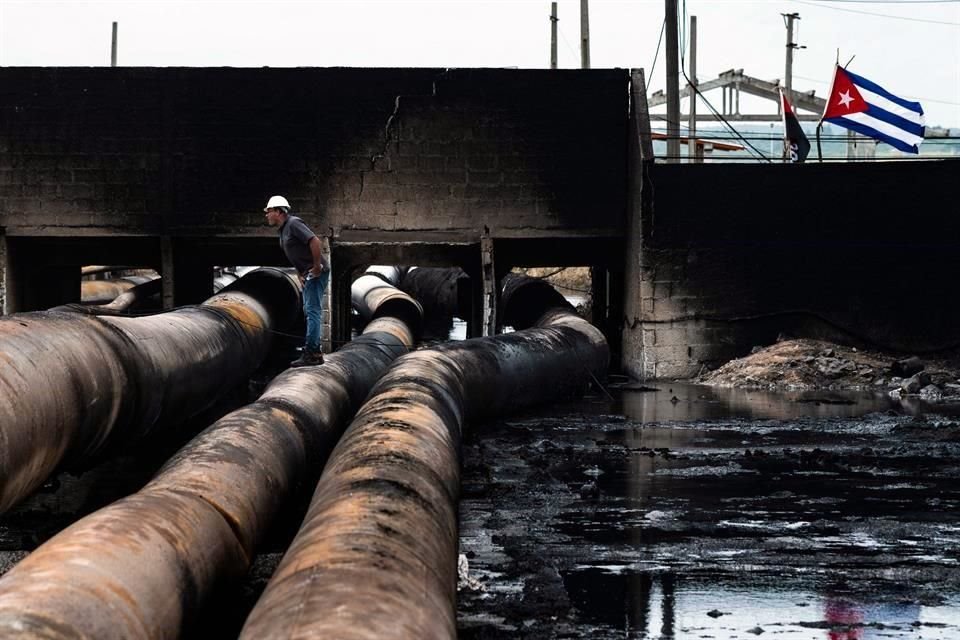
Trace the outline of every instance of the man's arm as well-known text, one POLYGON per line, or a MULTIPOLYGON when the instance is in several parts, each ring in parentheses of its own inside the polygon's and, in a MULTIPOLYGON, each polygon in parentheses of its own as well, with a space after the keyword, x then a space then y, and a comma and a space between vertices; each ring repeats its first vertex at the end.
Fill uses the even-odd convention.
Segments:
POLYGON ((330 265, 328 260, 322 251, 322 245, 318 236, 314 236, 309 242, 309 246, 313 260, 313 267, 310 272, 315 276, 317 276, 324 272, 330 271, 330 265))

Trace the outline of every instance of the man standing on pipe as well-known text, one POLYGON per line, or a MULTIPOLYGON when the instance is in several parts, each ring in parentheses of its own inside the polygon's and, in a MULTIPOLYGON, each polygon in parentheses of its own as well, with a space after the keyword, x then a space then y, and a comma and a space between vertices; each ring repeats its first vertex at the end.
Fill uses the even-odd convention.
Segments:
POLYGON ((321 239, 298 217, 290 215, 290 205, 286 198, 276 194, 270 198, 264 209, 269 226, 279 226, 280 245, 287 258, 296 270, 303 285, 303 308, 306 321, 306 332, 305 343, 301 356, 290 364, 293 367, 318 365, 323 363, 323 356, 321 347, 323 300, 330 273, 330 262, 324 254, 321 239))

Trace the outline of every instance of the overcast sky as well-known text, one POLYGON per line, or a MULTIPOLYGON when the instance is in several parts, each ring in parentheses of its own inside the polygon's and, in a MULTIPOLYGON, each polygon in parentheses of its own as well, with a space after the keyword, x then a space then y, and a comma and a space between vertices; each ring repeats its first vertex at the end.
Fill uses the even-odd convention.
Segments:
MULTIPOLYGON (((495 67, 544 68, 549 66, 549 0, 392 0, 314 1, 193 0, 188 2, 149 0, 98 2, 43 0, 0 0, 0 66, 109 66, 111 21, 119 22, 119 65, 124 66, 225 66, 248 67, 336 66, 495 67)), ((698 17, 698 76, 703 82, 730 68, 742 68, 746 74, 770 80, 784 77, 785 30, 782 12, 800 13, 796 41, 807 48, 795 53, 794 89, 827 92, 838 48, 841 64, 856 56, 849 68, 900 95, 920 100, 931 125, 960 127, 960 2, 939 0, 685 0, 687 13, 698 17)), ((664 0, 590 0, 591 61, 594 68, 639 67, 651 69, 664 16, 664 0)), ((579 66, 579 0, 559 0, 559 66, 572 69, 579 66)), ((664 88, 665 60, 662 47, 650 83, 650 91, 664 88)), ((752 109, 776 112, 774 103, 750 103, 752 109)), ((706 95, 719 107, 720 92, 706 95)))

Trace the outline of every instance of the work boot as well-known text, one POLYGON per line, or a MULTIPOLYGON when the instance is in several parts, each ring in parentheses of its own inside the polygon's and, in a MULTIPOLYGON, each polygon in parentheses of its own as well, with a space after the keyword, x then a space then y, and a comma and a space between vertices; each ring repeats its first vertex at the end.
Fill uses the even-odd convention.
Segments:
POLYGON ((318 351, 312 351, 304 350, 299 358, 291 362, 290 367, 316 366, 317 365, 323 364, 324 360, 322 352, 318 351))

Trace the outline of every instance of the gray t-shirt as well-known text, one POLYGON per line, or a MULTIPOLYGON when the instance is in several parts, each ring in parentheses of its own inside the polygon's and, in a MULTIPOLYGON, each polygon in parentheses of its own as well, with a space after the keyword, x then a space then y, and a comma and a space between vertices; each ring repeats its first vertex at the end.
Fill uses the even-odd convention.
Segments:
POLYGON ((279 233, 280 245, 288 260, 301 275, 305 275, 313 266, 313 257, 309 245, 312 238, 317 236, 298 216, 288 216, 287 220, 280 228, 279 233))

